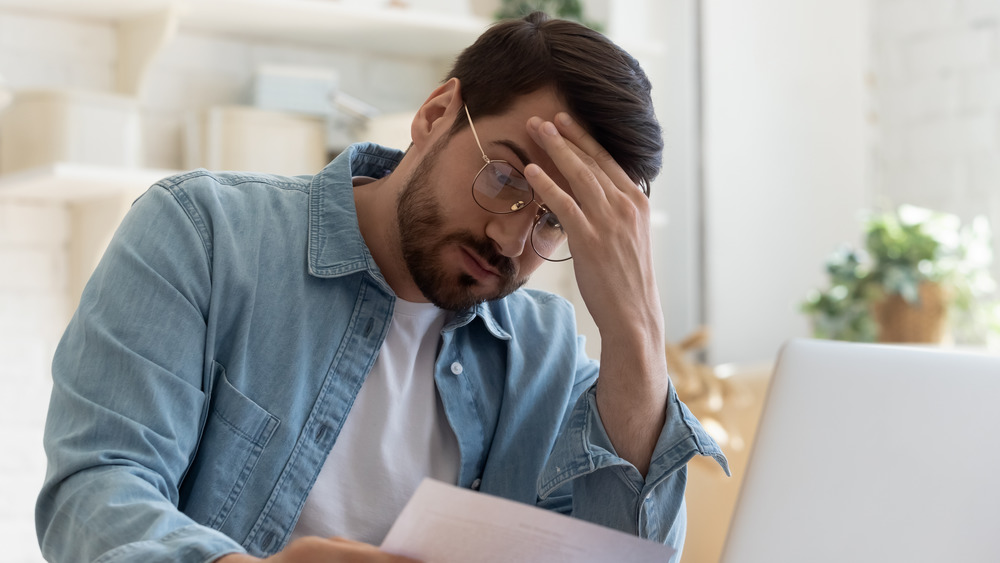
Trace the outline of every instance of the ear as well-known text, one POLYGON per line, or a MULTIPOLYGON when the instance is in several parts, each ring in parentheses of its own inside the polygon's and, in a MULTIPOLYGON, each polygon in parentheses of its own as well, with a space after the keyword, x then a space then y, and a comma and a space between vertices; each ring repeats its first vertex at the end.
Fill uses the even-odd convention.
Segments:
POLYGON ((436 140, 450 129, 463 104, 460 89, 460 81, 456 78, 452 78, 433 91, 419 109, 411 124, 411 138, 416 148, 426 148, 432 146, 436 140))

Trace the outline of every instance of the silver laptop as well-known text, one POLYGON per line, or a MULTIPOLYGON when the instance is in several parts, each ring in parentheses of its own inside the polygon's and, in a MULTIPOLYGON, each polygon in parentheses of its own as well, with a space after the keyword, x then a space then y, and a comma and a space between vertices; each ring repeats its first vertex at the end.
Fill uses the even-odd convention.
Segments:
POLYGON ((853 344, 813 340, 792 340, 782 350, 770 386, 722 557, 725 563, 842 562, 1000 562, 1000 356, 901 346, 853 344))

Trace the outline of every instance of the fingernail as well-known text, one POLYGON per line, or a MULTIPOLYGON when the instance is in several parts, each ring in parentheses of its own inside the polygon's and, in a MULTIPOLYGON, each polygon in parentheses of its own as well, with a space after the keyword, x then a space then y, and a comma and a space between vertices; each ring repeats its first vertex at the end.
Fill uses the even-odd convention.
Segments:
POLYGON ((540 175, 541 171, 540 167, 536 164, 532 163, 526 166, 524 172, 526 176, 532 177, 536 177, 540 175))
POLYGON ((556 117, 558 122, 563 125, 573 125, 573 120, 568 113, 560 112, 556 117))
POLYGON ((548 135, 554 135, 552 136, 559 134, 554 124, 550 122, 545 122, 541 127, 542 132, 548 135))

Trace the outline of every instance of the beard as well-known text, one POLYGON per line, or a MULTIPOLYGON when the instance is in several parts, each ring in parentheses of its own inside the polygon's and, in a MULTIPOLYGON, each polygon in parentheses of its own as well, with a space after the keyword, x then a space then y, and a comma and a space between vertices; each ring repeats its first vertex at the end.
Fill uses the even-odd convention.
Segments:
POLYGON ((437 161, 442 147, 437 145, 417 167, 397 200, 397 226, 403 259, 416 286, 429 301, 441 309, 459 311, 467 309, 485 301, 499 299, 508 295, 523 285, 528 279, 516 279, 516 267, 511 259, 501 254, 487 237, 478 237, 469 231, 444 232, 444 216, 431 188, 431 170, 437 161), (463 246, 476 253, 499 273, 499 283, 495 291, 484 295, 482 285, 476 278, 462 271, 457 271, 442 259, 440 250, 450 245, 463 246))

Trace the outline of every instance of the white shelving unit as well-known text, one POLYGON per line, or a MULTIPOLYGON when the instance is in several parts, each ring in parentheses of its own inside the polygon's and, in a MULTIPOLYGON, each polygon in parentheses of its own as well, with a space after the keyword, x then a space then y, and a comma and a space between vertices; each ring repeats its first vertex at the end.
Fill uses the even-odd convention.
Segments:
POLYGON ((488 25, 489 21, 466 14, 439 14, 410 9, 342 5, 333 0, 0 0, 0 8, 22 12, 114 21, 118 30, 119 60, 117 82, 119 92, 135 96, 139 94, 146 71, 158 52, 174 37, 178 29, 192 29, 220 35, 236 36, 260 40, 298 43, 372 53, 430 59, 450 58, 475 40, 488 25))
MULTIPOLYGON (((333 0, 0 0, 0 9, 46 15, 56 15, 114 22, 117 28, 120 58, 117 80, 119 93, 138 97, 147 70, 159 51, 172 40, 179 28, 277 42, 294 43, 425 59, 445 59, 453 56, 472 42, 488 25, 488 21, 465 14, 433 14, 413 9, 343 5, 333 0)), ((0 198, 9 198, 74 202, 104 198, 128 192, 139 192, 172 170, 122 169, 64 163, 54 163, 44 167, 0 176, 0 198)))
MULTIPOLYGON (((148 68, 162 48, 182 29, 268 41, 314 45, 353 51, 428 59, 448 59, 473 42, 489 26, 489 21, 466 13, 433 13, 410 8, 368 7, 340 3, 336 0, 0 0, 0 9, 46 15, 56 15, 114 22, 118 30, 119 58, 117 88, 121 94, 138 97, 148 68)), ((125 190, 140 190, 172 171, 106 168, 54 162, 46 167, 0 177, 0 199, 9 197, 74 201, 105 197, 125 190)), ((664 43, 627 35, 618 39, 621 45, 644 62, 661 59, 665 52, 664 43)))
POLYGON ((156 169, 124 168, 58 162, 49 165, 0 176, 0 198, 24 200, 49 201, 75 203, 132 194, 137 195, 160 179, 176 173, 177 171, 156 169))
POLYGON ((0 8, 16 9, 21 11, 115 21, 125 24, 169 15, 181 27, 216 33, 273 40, 299 42, 380 53, 420 57, 450 57, 469 44, 485 29, 489 22, 466 13, 449 14, 433 13, 411 8, 367 7, 340 4, 335 0, 0 0, 0 8))

